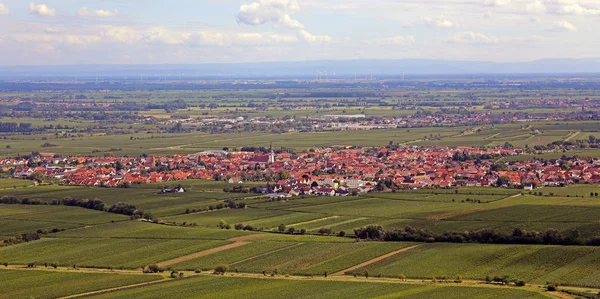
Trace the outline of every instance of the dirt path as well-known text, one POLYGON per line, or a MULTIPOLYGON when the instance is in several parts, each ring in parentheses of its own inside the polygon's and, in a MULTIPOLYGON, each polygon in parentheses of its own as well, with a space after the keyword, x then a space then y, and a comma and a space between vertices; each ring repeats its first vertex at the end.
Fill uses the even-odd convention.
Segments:
POLYGON ((557 292, 548 292, 549 294, 554 296, 558 298, 565 299, 574 299, 576 298, 568 294, 556 291, 557 292))
POLYGON ((184 262, 206 256, 212 254, 232 249, 250 244, 250 240, 261 238, 265 236, 264 234, 259 234, 255 235, 250 235, 229 239, 233 243, 218 247, 206 250, 174 259, 166 261, 161 262, 157 264, 160 267, 165 268, 172 265, 184 262))
MULTIPOLYGON (((368 278, 342 275, 325 277, 314 277, 286 275, 287 276, 266 277, 262 274, 254 273, 228 273, 227 276, 233 277, 263 279, 268 280, 302 280, 358 282, 421 285, 434 285, 430 281, 419 279, 408 279, 402 280, 395 278, 378 278, 374 277, 368 278)), ((156 285, 167 284, 173 282, 201 277, 215 277, 207 272, 200 274, 188 271, 183 271, 186 277, 177 279, 166 279, 105 289, 70 295, 62 298, 85 298, 114 293, 156 285)), ((144 274, 140 271, 81 268, 77 270, 66 268, 51 269, 39 268, 30 269, 23 265, 12 265, 7 268, 12 270, 29 271, 65 272, 82 273, 96 273, 127 274, 148 275, 150 274, 144 274)), ((482 281, 472 280, 465 280, 460 284, 452 284, 444 285, 449 287, 456 286, 467 287, 490 288, 513 288, 509 286, 491 285, 482 281)), ((574 299, 573 296, 560 292, 545 292, 541 291, 542 285, 531 284, 524 287, 529 290, 540 294, 544 294, 550 297, 562 299, 574 299)), ((584 289, 591 293, 597 293, 599 289, 584 289)), ((417 246, 402 248, 401 251, 409 250, 417 246)), ((399 252, 394 252, 390 254, 395 254, 399 252)))
POLYGON ((367 266, 395 255, 401 253, 406 252, 419 246, 421 245, 413 245, 415 246, 411 246, 400 249, 389 253, 370 260, 360 264, 344 270, 335 273, 332 275, 343 275, 348 272, 350 272, 363 267, 367 266))
POLYGON ((238 261, 231 264, 229 265, 232 266, 248 261, 268 255, 281 251, 296 247, 297 247, 304 244, 305 243, 298 243, 292 245, 281 248, 264 253, 244 259, 245 260, 238 261))
POLYGON ((566 137, 564 141, 567 142, 573 139, 581 133, 581 131, 576 131, 578 132, 574 132, 570 134, 566 137))
MULTIPOLYGON (((493 210, 501 208, 503 208, 511 206, 512 205, 497 205, 499 206, 495 206, 486 208, 474 208, 462 210, 452 211, 447 212, 439 214, 433 215, 427 217, 428 220, 441 220, 452 217, 477 212, 489 210, 493 210)), ((511 196, 494 201, 495 202, 516 198, 521 196, 521 193, 516 194, 511 196)))
POLYGON ((486 210, 483 208, 474 208, 470 209, 454 211, 447 212, 430 216, 427 217, 428 220, 440 220, 456 216, 465 215, 463 214, 468 214, 486 210))

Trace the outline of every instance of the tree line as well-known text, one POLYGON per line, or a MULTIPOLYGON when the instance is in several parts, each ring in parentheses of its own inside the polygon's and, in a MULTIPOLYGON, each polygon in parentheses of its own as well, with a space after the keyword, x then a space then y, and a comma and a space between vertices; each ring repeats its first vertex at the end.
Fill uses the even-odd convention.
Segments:
POLYGON ((0 204, 10 204, 33 205, 52 205, 75 206, 93 210, 125 215, 130 216, 134 219, 144 218, 151 219, 152 217, 149 213, 145 213, 141 210, 139 210, 133 205, 122 202, 120 202, 111 206, 107 205, 100 199, 94 199, 90 200, 86 198, 75 199, 70 197, 66 197, 62 199, 53 199, 49 202, 43 202, 38 199, 34 199, 24 198, 20 199, 13 196, 4 196, 0 198, 0 204))
POLYGON ((366 239, 384 241, 428 242, 465 243, 500 244, 517 244, 540 245, 575 245, 600 246, 600 237, 583 238, 578 230, 574 229, 566 235, 555 229, 549 229, 544 232, 528 231, 518 228, 514 229, 510 234, 499 232, 492 229, 484 229, 475 231, 457 232, 446 232, 442 234, 436 234, 429 231, 408 226, 403 229, 395 230, 387 230, 380 226, 373 225, 354 230, 354 237, 361 239, 366 239))

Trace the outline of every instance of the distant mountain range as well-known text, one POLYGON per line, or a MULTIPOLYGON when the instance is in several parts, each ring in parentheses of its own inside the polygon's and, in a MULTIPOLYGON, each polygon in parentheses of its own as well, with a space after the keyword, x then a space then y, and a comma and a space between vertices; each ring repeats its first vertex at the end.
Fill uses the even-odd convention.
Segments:
POLYGON ((341 77, 352 77, 379 76, 424 75, 473 75, 512 74, 569 74, 600 73, 600 58, 588 59, 546 59, 529 62, 509 63, 501 63, 478 61, 456 61, 421 59, 383 60, 335 60, 243 63, 196 64, 184 65, 180 64, 164 65, 72 65, 50 66, 0 66, 0 77, 75 76, 129 76, 133 78, 144 76, 166 76, 171 79, 176 79, 180 76, 187 77, 266 78, 285 78, 298 77, 315 78, 320 71, 324 79, 326 71, 328 78, 341 77))

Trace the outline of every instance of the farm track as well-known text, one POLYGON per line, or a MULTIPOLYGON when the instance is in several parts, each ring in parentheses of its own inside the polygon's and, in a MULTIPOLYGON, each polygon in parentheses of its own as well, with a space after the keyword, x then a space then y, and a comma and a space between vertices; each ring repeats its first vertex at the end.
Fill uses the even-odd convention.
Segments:
MULTIPOLYGON (((427 220, 443 220, 447 218, 468 214, 475 212, 477 212, 489 210, 494 210, 496 209, 509 207, 511 205, 501 205, 499 206, 495 206, 492 208, 474 208, 465 210, 453 211, 448 212, 427 217, 427 220)), ((495 202, 516 198, 521 196, 521 193, 497 200, 490 202, 495 202)), ((473 221, 477 221, 475 220, 470 220, 473 221)))
POLYGON ((250 244, 250 240, 266 236, 261 234, 259 235, 251 235, 234 238, 228 240, 234 243, 206 250, 174 259, 166 261, 161 262, 156 265, 165 268, 172 265, 184 262, 202 257, 212 254, 232 249, 250 244))
POLYGON ((582 131, 579 131, 572 133, 563 140, 566 142, 567 142, 578 136, 581 132, 582 131))
MULTIPOLYGON (((435 285, 452 287, 453 286, 488 288, 506 288, 510 289, 511 287, 488 284, 482 281, 472 280, 463 280, 462 284, 446 283, 448 284, 440 283, 434 284, 429 281, 418 279, 409 279, 401 280, 393 278, 373 278, 353 277, 345 275, 323 277, 314 277, 287 275, 283 276, 270 277, 263 274, 251 273, 229 273, 225 276, 239 278, 249 278, 270 280, 313 281, 329 281, 350 282, 373 283, 421 285, 435 285)), ((187 271, 181 272, 190 275, 183 278, 173 279, 167 279, 163 276, 162 280, 154 281, 99 290, 66 296, 60 299, 87 298, 130 290, 159 285, 206 276, 214 277, 214 274, 203 273, 199 274, 187 271)), ((31 269, 26 267, 26 265, 11 265, 8 269, 23 271, 38 271, 61 272, 86 273, 111 273, 116 275, 123 274, 150 275, 144 274, 140 271, 124 270, 90 269, 85 268, 73 269, 64 268, 52 269, 31 269)), ((550 298, 573 299, 574 297, 565 293, 559 292, 551 292, 543 293, 539 290, 544 286, 530 284, 524 288, 547 295, 550 298)), ((599 289, 587 288, 583 289, 577 288, 581 291, 587 291, 593 293, 597 293, 599 289)))
POLYGON ((305 243, 298 243, 292 245, 281 248, 264 253, 258 255, 239 261, 235 262, 229 265, 232 266, 236 265, 252 260, 265 256, 285 250, 303 245, 305 243))
POLYGON ((421 245, 413 245, 415 246, 411 246, 394 251, 378 257, 362 263, 347 269, 337 272, 333 274, 334 276, 339 275, 343 275, 348 272, 359 269, 372 264, 380 261, 397 254, 409 251, 416 248, 420 246, 421 245))
POLYGON ((327 217, 316 219, 309 221, 301 222, 287 225, 292 227, 296 226, 300 226, 303 225, 312 224, 323 221, 340 218, 340 216, 331 216, 327 217))
MULTIPOLYGON (((125 291, 130 290, 147 287, 156 285, 165 284, 175 280, 171 280, 164 279, 162 280, 149 282, 138 284, 119 287, 115 288, 96 291, 80 294, 64 297, 59 298, 61 299, 65 299, 86 298, 101 295, 109 294, 121 291, 125 291)), ((195 278, 198 276, 190 276, 183 278, 178 279, 180 280, 186 280, 195 278)))

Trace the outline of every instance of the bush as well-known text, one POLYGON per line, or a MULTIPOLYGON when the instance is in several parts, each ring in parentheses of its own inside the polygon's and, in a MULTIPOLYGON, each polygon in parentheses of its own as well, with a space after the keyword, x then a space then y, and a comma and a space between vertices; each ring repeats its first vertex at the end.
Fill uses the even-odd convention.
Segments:
POLYGON ((280 232, 284 232, 286 230, 286 226, 284 224, 280 224, 278 227, 278 231, 280 232))
POLYGON ((517 280, 516 282, 515 280, 515 286, 522 287, 526 285, 525 281, 521 280, 517 280))
POLYGON ((320 228, 318 232, 319 234, 324 235, 330 235, 334 232, 329 228, 320 228))
POLYGON ((164 272, 164 269, 155 264, 148 266, 145 272, 150 273, 155 273, 164 272))
POLYGON ((551 284, 552 285, 547 285, 546 287, 547 291, 552 292, 553 292, 557 291, 557 287, 556 286, 551 284))
POLYGON ((227 265, 218 265, 214 270, 214 274, 219 274, 223 275, 224 274, 229 270, 229 266, 227 265))

